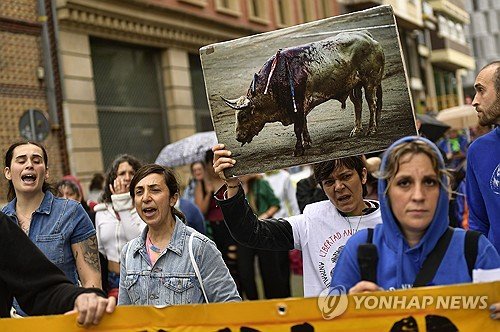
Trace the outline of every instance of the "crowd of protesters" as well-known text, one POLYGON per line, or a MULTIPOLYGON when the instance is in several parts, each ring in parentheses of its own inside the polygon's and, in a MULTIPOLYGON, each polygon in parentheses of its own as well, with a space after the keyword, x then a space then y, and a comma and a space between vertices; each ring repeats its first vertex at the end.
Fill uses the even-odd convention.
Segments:
MULTIPOLYGON (((191 164, 191 178, 181 198, 180 184, 173 170, 154 164, 145 165, 132 155, 121 155, 114 160, 105 175, 95 173, 86 199, 80 181, 72 175, 64 176, 54 187, 49 184, 49 161, 45 148, 36 142, 19 142, 11 145, 5 155, 4 174, 9 183, 8 202, 0 215, 2 257, 0 261, 1 317, 78 312, 78 322, 86 326, 98 323, 105 312, 112 313, 118 298, 118 305, 171 305, 251 300, 262 298, 283 298, 291 296, 290 275, 291 250, 300 250, 304 297, 316 297, 325 289, 341 286, 351 293, 473 282, 472 269, 500 269, 500 61, 495 61, 481 70, 475 81, 476 94, 472 102, 484 134, 470 142, 454 128, 441 140, 434 143, 422 137, 405 137, 396 142, 381 156, 353 156, 314 164, 312 176, 298 182, 296 192, 288 172, 283 170, 226 179, 223 173, 237 162, 222 143, 207 152, 205 160, 191 164), (363 253, 368 256, 377 251, 378 263, 362 265, 363 253), (257 294, 255 265, 259 267, 264 294, 257 294), (24 258, 13 261, 14 252, 24 258)), ((490 303, 491 318, 500 319, 500 304, 490 303)))

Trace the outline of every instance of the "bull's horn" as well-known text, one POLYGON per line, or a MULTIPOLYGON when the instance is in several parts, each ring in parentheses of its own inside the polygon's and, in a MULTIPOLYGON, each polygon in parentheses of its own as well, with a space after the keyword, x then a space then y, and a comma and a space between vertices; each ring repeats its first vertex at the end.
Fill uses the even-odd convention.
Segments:
POLYGON ((241 97, 239 98, 234 99, 230 100, 225 98, 221 96, 221 98, 225 103, 234 105, 238 102, 241 97))
POLYGON ((250 102, 250 100, 244 96, 241 97, 233 100, 229 100, 221 96, 222 100, 230 107, 236 110, 238 110, 244 108, 248 106, 250 102))

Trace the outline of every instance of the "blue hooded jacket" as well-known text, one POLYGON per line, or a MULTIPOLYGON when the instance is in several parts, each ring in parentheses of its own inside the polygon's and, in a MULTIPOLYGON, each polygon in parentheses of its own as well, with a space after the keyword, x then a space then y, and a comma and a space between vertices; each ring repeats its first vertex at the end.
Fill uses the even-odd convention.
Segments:
MULTIPOLYGON (((384 289, 389 290, 404 288, 411 288, 418 273, 425 260, 449 225, 448 212, 448 194, 444 186, 440 186, 438 201, 434 217, 421 240, 413 248, 409 246, 400 229, 399 224, 392 212, 387 196, 383 194, 387 187, 387 181, 379 178, 378 189, 380 196, 381 213, 383 222, 374 228, 373 241, 377 248, 379 259, 377 269, 377 284, 384 289)), ((455 228, 452 239, 433 280, 428 286, 435 285, 444 285, 471 282, 464 253, 465 230, 455 228)), ((343 285, 347 291, 361 280, 360 272, 357 259, 357 249, 360 244, 366 243, 368 231, 366 229, 358 232, 350 238, 340 256, 332 277, 331 288, 343 285)), ((474 269, 491 269, 500 267, 500 257, 493 246, 482 234, 479 239, 477 260, 474 269)), ((439 157, 439 168, 444 168, 444 162, 436 146, 427 139, 420 137, 405 137, 392 144, 384 155, 381 166, 381 172, 386 171, 387 157, 395 147, 402 143, 418 140, 425 142, 434 149, 439 157)), ((443 184, 447 186, 447 180, 444 175, 441 180, 443 184)))

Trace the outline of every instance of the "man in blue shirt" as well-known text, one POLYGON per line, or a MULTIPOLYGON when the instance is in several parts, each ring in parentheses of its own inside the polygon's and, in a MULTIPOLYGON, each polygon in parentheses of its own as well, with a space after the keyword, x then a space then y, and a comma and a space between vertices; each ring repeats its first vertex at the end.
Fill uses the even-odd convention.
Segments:
POLYGON ((482 68, 477 77, 474 86, 476 93, 472 105, 477 109, 479 124, 483 126, 496 126, 491 132, 479 138, 470 145, 467 155, 467 164, 466 185, 467 201, 469 208, 469 221, 470 229, 479 231, 486 235, 500 254, 500 126, 500 61, 495 61, 482 68))

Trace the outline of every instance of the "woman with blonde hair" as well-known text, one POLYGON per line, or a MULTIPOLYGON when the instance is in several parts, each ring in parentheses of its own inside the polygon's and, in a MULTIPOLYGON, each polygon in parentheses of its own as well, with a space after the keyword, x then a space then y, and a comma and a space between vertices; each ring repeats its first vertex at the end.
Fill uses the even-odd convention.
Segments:
POLYGON ((420 137, 405 137, 392 144, 384 155, 380 169, 378 186, 382 218, 382 223, 371 230, 362 230, 350 238, 341 254, 332 278, 331 287, 342 286, 351 293, 355 293, 435 285, 448 285, 472 281, 472 269, 494 269, 500 267, 500 257, 491 243, 480 233, 450 228, 448 214, 449 193, 448 177, 443 159, 437 147, 427 139, 420 137), (367 254, 365 244, 372 244, 370 256, 378 256, 378 263, 372 266, 361 263, 367 254))

